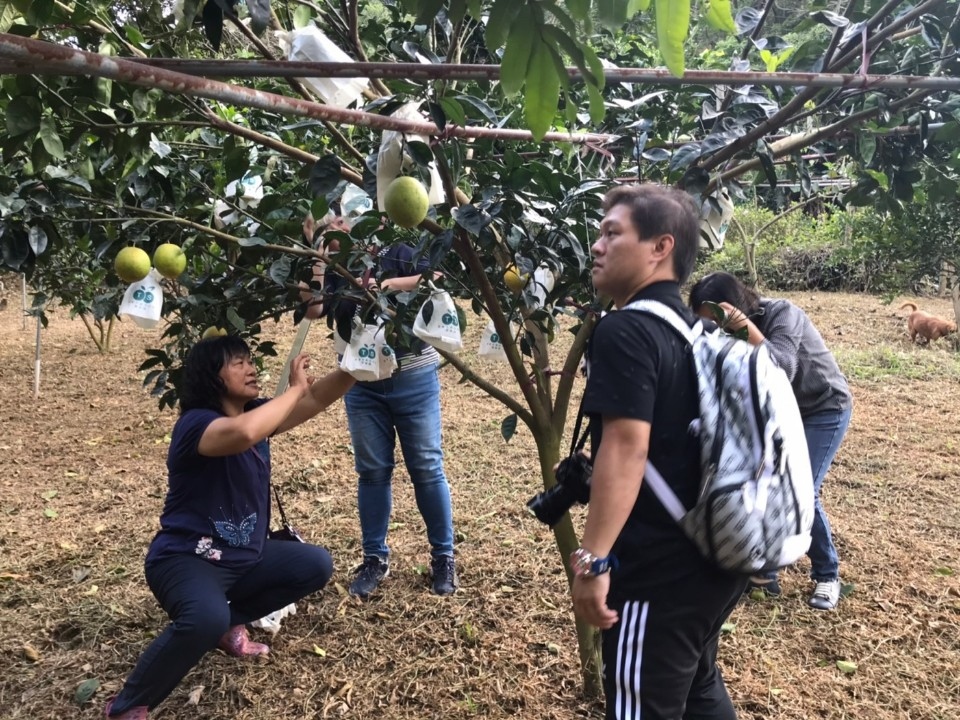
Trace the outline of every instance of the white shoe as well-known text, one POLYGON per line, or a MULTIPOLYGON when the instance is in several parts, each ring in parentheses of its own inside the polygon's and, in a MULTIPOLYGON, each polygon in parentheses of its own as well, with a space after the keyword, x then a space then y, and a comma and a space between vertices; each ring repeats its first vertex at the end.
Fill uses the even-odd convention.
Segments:
POLYGON ((823 610, 830 610, 836 607, 840 599, 841 585, 840 578, 827 581, 817 582, 813 592, 808 601, 809 606, 814 609, 823 610))

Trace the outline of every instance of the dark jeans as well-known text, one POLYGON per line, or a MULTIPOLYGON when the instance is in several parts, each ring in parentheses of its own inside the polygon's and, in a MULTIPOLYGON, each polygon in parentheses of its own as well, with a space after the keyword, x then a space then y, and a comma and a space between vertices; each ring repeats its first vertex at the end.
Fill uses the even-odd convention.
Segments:
POLYGON ((119 715, 129 708, 140 706, 157 707, 209 650, 216 648, 221 638, 230 627, 258 619, 324 587, 333 573, 332 560, 327 550, 321 547, 292 541, 267 540, 261 560, 253 567, 241 569, 222 567, 194 555, 184 555, 163 560, 146 568, 146 579, 151 590, 172 622, 144 651, 113 705, 112 714, 119 715))
POLYGON ((646 596, 641 594, 615 608, 619 614, 619 623, 602 634, 606 720, 735 720, 736 714, 716 662, 717 651, 721 627, 736 604, 746 585, 747 578, 725 574, 712 567, 701 565, 676 582, 657 588, 656 592, 646 596))
MULTIPOLYGON (((821 501, 821 490, 825 477, 844 438, 851 420, 852 409, 848 408, 840 411, 827 411, 810 415, 803 418, 803 424, 809 453, 814 484, 815 504, 815 512, 812 530, 812 542, 807 554, 811 562, 811 578, 816 582, 830 581, 839 578, 839 557, 833 541, 830 523, 821 501)), ((779 573, 772 571, 765 576, 770 579, 775 579, 779 573)))

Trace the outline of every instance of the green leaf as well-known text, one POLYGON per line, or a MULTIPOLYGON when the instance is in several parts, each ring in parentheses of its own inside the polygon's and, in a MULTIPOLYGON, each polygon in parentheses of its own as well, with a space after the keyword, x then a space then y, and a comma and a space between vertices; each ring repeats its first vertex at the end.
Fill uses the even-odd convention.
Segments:
POLYGON ((656 22, 659 50, 667 67, 674 76, 681 77, 684 73, 684 44, 686 40, 689 28, 690 12, 690 0, 656 0, 656 22))
POLYGON ((485 38, 488 49, 492 51, 504 45, 507 41, 511 29, 520 9, 526 7, 517 0, 496 0, 490 12, 486 27, 485 38))
POLYGON ((429 167, 434 160, 434 155, 429 145, 421 141, 408 141, 405 145, 408 154, 419 167, 429 167))
POLYGON ((42 108, 37 98, 28 96, 18 96, 10 100, 6 112, 6 127, 9 134, 13 136, 34 131, 39 128, 42 114, 42 108))
POLYGON ((517 15, 511 29, 501 62, 500 69, 500 84, 505 96, 511 97, 520 91, 528 74, 535 42, 539 39, 539 31, 538 24, 532 10, 525 5, 517 15))
POLYGON ((877 139, 874 134, 867 132, 859 133, 857 140, 857 144, 861 160, 864 165, 869 165, 874 157, 877 145, 877 139))
POLYGON ((228 307, 225 314, 228 321, 237 331, 242 331, 246 329, 246 324, 233 307, 228 307))
POLYGON ((450 98, 443 98, 439 100, 439 104, 449 122, 457 126, 462 126, 466 125, 466 115, 462 106, 457 100, 450 98))
POLYGON ((293 25, 295 29, 301 29, 308 26, 310 24, 312 17, 312 12, 310 8, 304 5, 297 5, 293 13, 293 25))
POLYGON ((533 50, 526 82, 525 111, 528 126, 537 142, 541 139, 551 127, 556 114, 560 91, 560 81, 549 46, 538 37, 533 50))
POLYGON ((952 568, 944 566, 945 567, 940 567, 935 570, 934 573, 935 576, 944 577, 950 577, 955 574, 952 568))
POLYGON ((836 663, 836 667, 842 672, 846 674, 853 674, 857 671, 858 667, 856 663, 849 661, 842 660, 838 660, 836 663))
POLYGON ((448 18, 454 25, 459 24, 466 14, 467 10, 466 0, 450 0, 450 5, 448 11, 448 18))
POLYGON ((40 122, 40 128, 38 136, 50 157, 56 160, 63 160, 65 156, 63 146, 59 136, 56 131, 56 125, 53 119, 49 117, 43 117, 40 122))
POLYGON ((596 8, 597 16, 600 23, 604 27, 613 31, 618 30, 625 24, 627 17, 628 7, 630 0, 598 0, 596 8))
POLYGON ((885 190, 889 190, 889 178, 885 173, 878 171, 869 169, 865 169, 864 172, 881 186, 885 190))
POLYGON ((204 0, 184 0, 183 5, 183 14, 175 29, 176 33, 185 33, 192 27, 197 16, 205 4, 204 0))
POLYGON ((731 0, 708 0, 705 6, 705 18, 708 24, 715 29, 735 35, 737 31, 736 24, 733 18, 731 0))
POLYGON ((74 698, 76 703, 80 705, 84 705, 90 701, 100 686, 99 679, 92 678, 79 683, 76 689, 74 698))
MULTIPOLYGON (((575 22, 567 11, 557 5, 551 0, 541 0, 541 4, 557 21, 559 25, 568 35, 577 36, 577 28, 575 22)), ((552 27, 550 24, 545 27, 552 27)))
POLYGON ((44 516, 49 519, 54 519, 58 517, 58 514, 56 510, 52 508, 46 508, 43 512, 44 516))
POLYGON ((606 109, 602 93, 595 87, 591 84, 586 85, 589 101, 589 110, 591 121, 597 125, 605 118, 606 109))
POLYGON ((591 2, 590 0, 567 0, 566 4, 569 11, 574 18, 583 22, 587 22, 589 17, 591 2))
POLYGON ((516 431, 518 419, 518 417, 515 413, 504 418, 501 423, 501 434, 504 440, 507 442, 512 438, 516 431))
POLYGON ((342 164, 339 158, 333 154, 327 154, 317 160, 310 172, 309 185, 311 192, 314 197, 326 194, 335 189, 341 178, 341 168, 342 164))

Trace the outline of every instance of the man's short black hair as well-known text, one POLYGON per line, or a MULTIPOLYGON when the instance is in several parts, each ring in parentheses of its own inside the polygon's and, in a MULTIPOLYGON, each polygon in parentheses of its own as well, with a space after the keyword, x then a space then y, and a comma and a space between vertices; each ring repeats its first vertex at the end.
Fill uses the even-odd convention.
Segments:
POLYGON ((671 187, 650 183, 646 184, 618 186, 608 191, 603 200, 603 209, 605 213, 617 205, 627 205, 630 209, 632 223, 642 240, 648 240, 666 234, 672 235, 674 239, 673 262, 675 273, 680 284, 686 282, 693 270, 699 245, 700 225, 700 212, 694 200, 685 192, 671 187))

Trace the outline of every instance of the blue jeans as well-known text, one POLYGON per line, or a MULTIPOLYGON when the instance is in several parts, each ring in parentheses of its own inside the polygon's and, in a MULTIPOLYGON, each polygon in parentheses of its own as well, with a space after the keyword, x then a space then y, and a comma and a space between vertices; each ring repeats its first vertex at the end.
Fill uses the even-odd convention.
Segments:
MULTIPOLYGON (((811 545, 807 554, 811 562, 811 578, 816 582, 833 580, 839 577, 839 558, 833 542, 830 524, 821 502, 820 495, 822 484, 849 426, 853 409, 849 407, 841 411, 826 411, 802 417, 809 454, 814 484, 815 508, 811 545)), ((775 579, 777 574, 773 572, 767 576, 775 579)))
POLYGON ((358 505, 364 557, 376 556, 386 560, 389 554, 386 538, 392 506, 392 476, 395 465, 395 445, 398 438, 406 467, 413 482, 417 507, 425 522, 433 556, 452 555, 454 539, 450 491, 444 471, 441 440, 440 387, 436 366, 398 373, 386 380, 356 383, 344 397, 358 476, 358 505))
POLYGON ((326 548, 304 543, 268 539, 265 543, 261 560, 250 568, 223 567, 194 555, 173 556, 147 566, 145 572, 149 587, 171 620, 170 624, 144 651, 113 704, 112 712, 115 717, 136 706, 157 707, 207 652, 217 647, 221 638, 230 627, 251 622, 323 588, 331 577, 334 567, 326 548))

